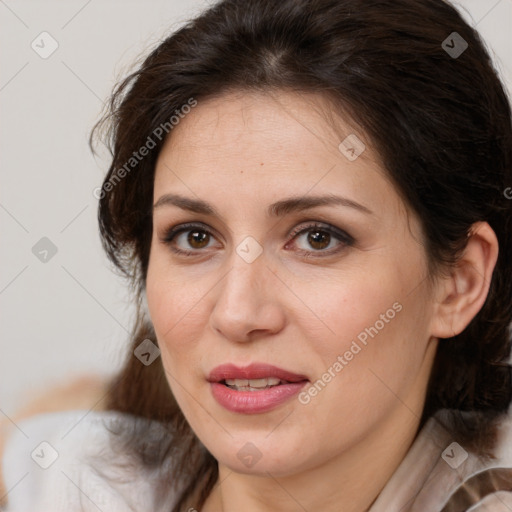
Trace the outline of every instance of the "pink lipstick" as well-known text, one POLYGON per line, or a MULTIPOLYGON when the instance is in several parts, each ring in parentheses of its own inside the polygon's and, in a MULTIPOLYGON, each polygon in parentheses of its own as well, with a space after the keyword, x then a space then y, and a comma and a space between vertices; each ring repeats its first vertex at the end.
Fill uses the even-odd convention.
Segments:
POLYGON ((262 363, 254 363, 245 367, 238 367, 232 364, 226 364, 216 367, 208 376, 213 396, 221 406, 232 412, 248 414, 255 414, 269 411, 288 401, 300 391, 309 380, 306 376, 293 373, 274 366, 262 363))

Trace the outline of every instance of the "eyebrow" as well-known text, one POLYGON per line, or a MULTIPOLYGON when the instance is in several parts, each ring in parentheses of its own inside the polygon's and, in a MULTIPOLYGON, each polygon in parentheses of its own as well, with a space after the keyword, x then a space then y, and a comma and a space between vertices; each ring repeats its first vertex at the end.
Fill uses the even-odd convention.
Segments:
MULTIPOLYGON (((374 213, 369 208, 350 199, 343 197, 329 194, 320 196, 294 197, 287 198, 276 202, 270 205, 267 210, 267 215, 271 217, 278 217, 320 206, 331 205, 338 205, 355 209, 363 213, 371 215, 374 213)), ((163 194, 156 202, 153 206, 153 210, 164 206, 168 206, 172 205, 195 213, 207 215, 220 216, 215 208, 205 201, 186 197, 175 194, 163 194)))

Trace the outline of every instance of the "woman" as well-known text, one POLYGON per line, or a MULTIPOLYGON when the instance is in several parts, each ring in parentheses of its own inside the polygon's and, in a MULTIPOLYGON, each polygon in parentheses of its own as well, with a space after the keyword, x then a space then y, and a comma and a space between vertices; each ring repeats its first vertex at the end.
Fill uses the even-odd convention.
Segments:
POLYGON ((109 257, 133 284, 140 305, 126 367, 110 386, 108 411, 36 417, 22 425, 32 441, 12 441, 6 452, 6 479, 11 487, 26 468, 27 477, 9 494, 11 510, 297 511, 433 511, 512 510, 512 419, 507 415, 512 397, 510 365, 512 305, 512 201, 512 133, 510 104, 478 34, 443 0, 253 0, 222 0, 162 42, 135 72, 115 89, 106 119, 113 160, 102 187, 97 192, 102 240, 109 257), (36 439, 44 439, 22 463, 19 456, 36 439), (37 473, 27 468, 35 461, 42 469, 37 473))

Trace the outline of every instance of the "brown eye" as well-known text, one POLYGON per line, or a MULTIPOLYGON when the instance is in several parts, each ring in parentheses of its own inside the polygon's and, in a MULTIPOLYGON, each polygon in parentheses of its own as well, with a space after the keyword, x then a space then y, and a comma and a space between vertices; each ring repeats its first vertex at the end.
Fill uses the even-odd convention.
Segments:
POLYGON ((304 227, 297 229, 291 234, 293 245, 297 248, 298 252, 302 253, 308 256, 328 256, 341 251, 354 244, 355 240, 347 233, 333 226, 325 226, 317 223, 313 223, 304 227))
POLYGON ((308 238, 308 243, 315 249, 320 250, 325 249, 329 245, 331 238, 330 234, 326 231, 317 230, 309 231, 308 238))
POLYGON ((173 252, 180 254, 192 255, 201 253, 204 248, 207 248, 214 237, 213 236, 208 229, 204 228, 200 225, 194 224, 183 224, 178 226, 168 229, 161 240, 164 244, 169 245, 173 252))
POLYGON ((208 243, 210 235, 204 231, 198 230, 190 230, 187 239, 187 241, 192 248, 199 249, 209 244, 208 243))

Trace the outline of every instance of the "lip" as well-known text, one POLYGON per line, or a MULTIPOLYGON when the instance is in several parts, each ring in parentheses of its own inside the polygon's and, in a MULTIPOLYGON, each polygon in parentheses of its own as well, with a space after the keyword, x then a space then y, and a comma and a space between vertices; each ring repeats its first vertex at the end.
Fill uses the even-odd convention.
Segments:
POLYGON ((273 377, 293 383, 308 380, 307 376, 293 373, 289 371, 270 365, 263 363, 253 363, 248 366, 240 367, 230 363, 218 366, 211 371, 208 377, 208 382, 219 382, 226 379, 258 379, 262 378, 273 377))
POLYGON ((246 414, 254 414, 268 412, 278 407, 299 393, 309 380, 306 376, 293 373, 274 366, 262 363, 254 363, 245 367, 238 367, 233 364, 226 364, 216 367, 209 375, 208 379, 213 396, 220 405, 231 412, 246 414), (227 387, 222 381, 226 379, 259 379, 273 377, 288 382, 258 391, 240 391, 227 387))

